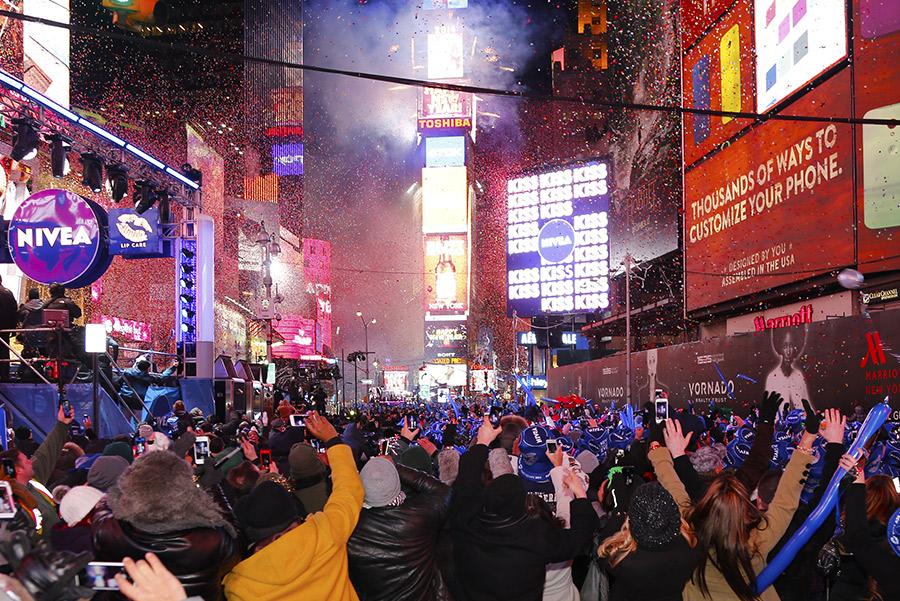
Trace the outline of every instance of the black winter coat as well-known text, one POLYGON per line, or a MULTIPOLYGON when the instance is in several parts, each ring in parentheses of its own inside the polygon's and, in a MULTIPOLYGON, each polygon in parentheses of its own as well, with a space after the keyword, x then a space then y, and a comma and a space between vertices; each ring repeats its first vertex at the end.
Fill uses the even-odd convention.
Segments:
POLYGON ((143 558, 147 552, 154 552, 166 567, 178 578, 189 596, 200 596, 207 601, 217 601, 223 598, 221 580, 239 561, 239 552, 235 539, 222 529, 206 528, 197 528, 161 534, 142 532, 126 522, 117 520, 108 508, 100 507, 93 518, 93 536, 96 561, 121 561, 125 556, 137 560, 143 558))
POLYGON ((438 561, 438 539, 449 510, 450 488, 436 479, 422 472, 398 465, 397 469, 404 489, 409 493, 403 504, 397 507, 363 508, 358 523, 348 543, 349 575, 361 601, 435 601, 446 598, 446 590, 441 579, 438 561))
POLYGON ((492 525, 481 520, 484 488, 482 474, 488 454, 487 445, 474 445, 461 458, 451 506, 450 521, 457 575, 469 601, 542 601, 546 564, 567 561, 586 549, 591 541, 596 515, 588 499, 575 499, 570 506, 570 529, 566 530, 537 518, 527 518, 508 525, 492 525))

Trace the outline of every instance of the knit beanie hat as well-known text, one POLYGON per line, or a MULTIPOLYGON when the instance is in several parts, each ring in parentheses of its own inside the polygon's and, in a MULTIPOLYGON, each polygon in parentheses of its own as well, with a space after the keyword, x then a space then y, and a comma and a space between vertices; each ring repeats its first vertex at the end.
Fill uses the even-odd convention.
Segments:
POLYGON ((368 461, 359 474, 365 490, 363 506, 367 508, 373 508, 399 505, 405 500, 405 496, 401 489, 400 479, 396 468, 392 461, 382 457, 377 457, 368 461))
POLYGON ((61 517, 66 523, 70 527, 79 523, 93 510, 104 494, 103 492, 90 486, 76 486, 70 490, 63 498, 59 506, 59 512, 61 517))
POLYGON ((316 451, 310 445, 303 443, 296 443, 291 448, 288 459, 290 471, 290 475, 292 479, 302 481, 314 477, 325 475, 325 466, 318 457, 316 451))
POLYGON ((410 445, 397 459, 397 464, 430 474, 433 474, 433 464, 431 458, 428 454, 421 446, 415 445, 410 445))
POLYGON ((650 482, 638 487, 628 506, 629 524, 632 535, 640 548, 651 550, 658 549, 675 540, 680 536, 681 526, 681 516, 678 507, 670 493, 657 482, 650 482))
POLYGON ((599 460, 595 454, 588 450, 584 450, 577 454, 575 458, 581 466, 582 470, 587 474, 591 474, 599 465, 599 460))
POLYGON ((438 468, 440 480, 445 484, 451 485, 455 482, 458 472, 460 455, 453 447, 440 452, 438 456, 438 468))
POLYGON ((506 521, 518 519, 525 515, 526 493, 523 481, 514 474, 505 474, 496 478, 486 486, 483 499, 483 509, 485 521, 506 521))
POLYGON ((134 461, 134 456, 132 447, 127 443, 121 441, 118 441, 107 444, 102 453, 103 456, 111 456, 116 455, 123 458, 130 464, 134 461))
POLYGON ((257 486, 247 495, 238 500, 235 507, 235 514, 239 524, 250 540, 257 542, 284 531, 299 517, 299 511, 291 494, 283 487, 271 481, 264 481, 257 486))
POLYGON ((116 455, 102 456, 96 459, 88 472, 88 476, 87 481, 90 486, 105 492, 115 485, 122 474, 128 469, 129 465, 127 461, 120 456, 116 455))
POLYGON ((488 457, 488 462, 493 479, 503 475, 514 473, 509 456, 506 450, 502 448, 495 448, 490 451, 488 457))

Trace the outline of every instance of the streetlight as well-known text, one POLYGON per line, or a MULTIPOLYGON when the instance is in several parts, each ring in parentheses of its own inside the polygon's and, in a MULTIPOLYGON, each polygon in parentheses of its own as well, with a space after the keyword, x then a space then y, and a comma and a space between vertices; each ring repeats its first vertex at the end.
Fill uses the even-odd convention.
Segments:
POLYGON ((265 290, 265 296, 260 305, 259 318, 267 323, 267 363, 271 364, 273 359, 272 354, 274 331, 273 319, 276 319, 275 305, 281 303, 283 299, 276 289, 276 295, 272 296, 273 279, 272 275, 274 259, 280 255, 281 251, 276 234, 267 232, 265 226, 262 222, 255 242, 263 249, 263 260, 262 264, 263 274, 263 283, 265 290))
MULTIPOLYGON (((362 311, 357 311, 356 315, 362 322, 364 329, 365 353, 365 371, 367 382, 370 378, 369 365, 368 331, 368 325, 377 323, 377 321, 374 317, 371 321, 367 321, 364 317, 362 311)), ((366 392, 368 397, 370 384, 366 384, 367 387, 366 392)))

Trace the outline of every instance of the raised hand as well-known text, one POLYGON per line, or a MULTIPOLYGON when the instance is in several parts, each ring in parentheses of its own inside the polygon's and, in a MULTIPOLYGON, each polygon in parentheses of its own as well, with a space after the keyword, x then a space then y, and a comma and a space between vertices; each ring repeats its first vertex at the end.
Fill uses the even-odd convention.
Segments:
POLYGON ((691 439, 693 432, 689 432, 686 437, 683 435, 680 423, 676 420, 670 418, 665 421, 665 429, 663 433, 666 445, 674 459, 685 454, 685 451, 691 439))
POLYGON ((494 428, 490 422, 489 416, 483 416, 483 421, 477 432, 476 440, 476 444, 483 444, 488 446, 498 437, 502 430, 501 428, 494 428))
POLYGON ((806 432, 815 435, 819 433, 822 417, 815 412, 807 399, 802 399, 801 401, 804 408, 805 418, 804 426, 805 425, 806 432))
POLYGON ((760 414, 760 421, 763 423, 773 424, 779 407, 782 401, 782 396, 776 392, 765 391, 761 403, 759 412, 760 414))
POLYGON ((132 601, 184 601, 187 597, 185 590, 179 581, 162 563, 153 553, 147 553, 145 558, 137 562, 127 557, 123 559, 124 568, 131 580, 130 582, 123 574, 117 574, 115 578, 122 594, 132 601))
POLYGON ((306 428, 308 432, 321 441, 326 442, 338 436, 334 427, 325 417, 320 415, 315 411, 310 411, 306 420, 306 428))
POLYGON ((842 443, 843 441, 847 420, 846 416, 842 416, 838 409, 826 409, 824 419, 821 423, 819 433, 828 443, 842 443))

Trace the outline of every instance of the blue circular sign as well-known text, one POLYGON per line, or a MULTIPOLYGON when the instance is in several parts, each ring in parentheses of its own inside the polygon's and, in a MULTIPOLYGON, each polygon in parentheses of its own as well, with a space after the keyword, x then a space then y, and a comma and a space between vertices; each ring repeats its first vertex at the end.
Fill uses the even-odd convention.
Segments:
POLYGON ((541 228, 538 238, 538 250, 541 257, 547 262, 558 263, 565 261, 572 255, 575 247, 575 230, 569 222, 563 219, 554 219, 549 221, 541 228))
POLYGON ((96 203, 66 190, 48 189, 36 193, 27 198, 15 211, 9 225, 8 236, 8 246, 14 262, 27 277, 44 284, 58 283, 74 287, 86 286, 97 279, 109 265, 111 260, 105 242, 104 229, 107 224, 105 211, 96 203))

